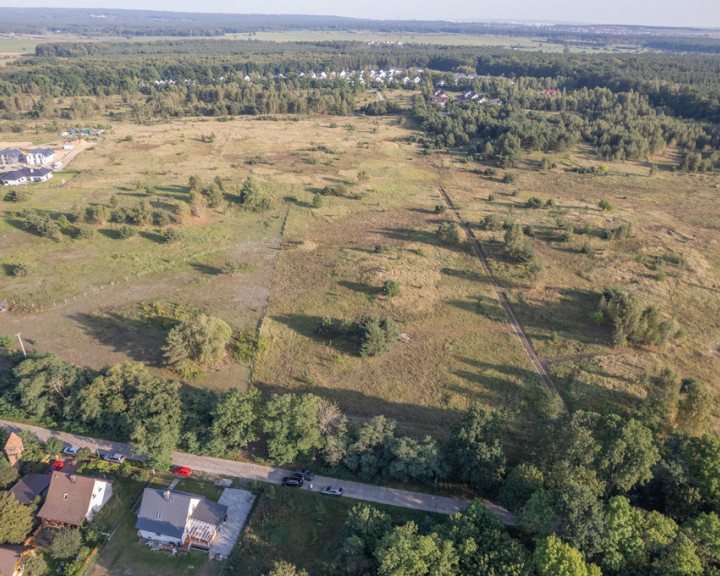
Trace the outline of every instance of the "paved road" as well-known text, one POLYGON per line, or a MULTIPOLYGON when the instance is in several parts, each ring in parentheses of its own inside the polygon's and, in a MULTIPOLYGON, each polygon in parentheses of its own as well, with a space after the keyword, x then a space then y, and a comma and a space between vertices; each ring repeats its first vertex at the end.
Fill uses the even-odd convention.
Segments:
MULTIPOLYGON (((352 481, 343 481, 331 478, 316 476, 312 483, 314 491, 328 485, 343 486, 345 496, 354 499, 450 515, 468 506, 468 500, 426 494, 360 483, 352 481)), ((213 457, 176 452, 173 456, 173 464, 181 466, 186 466, 201 472, 269 483, 279 484, 288 471, 283 469, 251 463, 231 461, 213 457)), ((131 448, 128 444, 107 441, 79 435, 54 431, 39 427, 0 420, 0 425, 9 430, 16 431, 23 429, 32 431, 43 442, 53 435, 67 444, 82 447, 88 447, 96 453, 118 452, 129 455, 131 448)), ((501 521, 507 525, 514 525, 514 517, 505 509, 489 502, 484 502, 489 509, 498 515, 501 521)))

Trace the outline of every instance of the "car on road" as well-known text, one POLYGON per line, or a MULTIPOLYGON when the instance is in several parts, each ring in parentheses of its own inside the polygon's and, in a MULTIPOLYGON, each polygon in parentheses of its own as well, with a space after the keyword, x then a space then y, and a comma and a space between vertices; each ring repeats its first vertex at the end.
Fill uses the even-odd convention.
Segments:
POLYGON ((193 470, 187 467, 176 466, 173 470, 173 474, 186 477, 191 475, 193 470))
POLYGON ((293 476, 300 477, 307 481, 311 481, 314 479, 315 475, 314 473, 308 470, 298 469, 294 472, 293 476))
POLYGON ((117 453, 108 453, 104 456, 104 460, 111 463, 123 464, 126 458, 125 454, 117 453))
POLYGON ((283 478, 281 482, 282 486, 297 487, 302 487, 303 483, 304 483, 303 479, 295 476, 289 476, 283 478))
POLYGON ((334 496, 342 496, 344 492, 344 488, 340 487, 326 486, 320 492, 325 495, 334 496))
POLYGON ((62 461, 55 461, 50 468, 47 473, 48 475, 52 475, 54 471, 61 471, 64 466, 64 462, 62 461))
POLYGON ((63 454, 70 456, 74 456, 79 452, 80 448, 76 446, 68 446, 63 450, 63 454))

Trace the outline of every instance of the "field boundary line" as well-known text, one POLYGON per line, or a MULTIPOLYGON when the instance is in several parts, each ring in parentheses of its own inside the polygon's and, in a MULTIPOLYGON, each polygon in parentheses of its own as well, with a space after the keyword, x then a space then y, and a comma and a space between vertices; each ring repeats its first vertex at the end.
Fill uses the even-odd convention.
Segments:
POLYGON ((557 395, 563 403, 563 407, 567 409, 564 401, 558 392, 553 381, 544 366, 514 313, 506 295, 500 288, 489 265, 485 252, 467 223, 462 219, 450 197, 443 186, 439 186, 439 190, 455 221, 466 233, 471 242, 474 253, 479 260, 493 290, 504 311, 513 331, 530 361, 535 371, 540 377, 548 391, 557 395))

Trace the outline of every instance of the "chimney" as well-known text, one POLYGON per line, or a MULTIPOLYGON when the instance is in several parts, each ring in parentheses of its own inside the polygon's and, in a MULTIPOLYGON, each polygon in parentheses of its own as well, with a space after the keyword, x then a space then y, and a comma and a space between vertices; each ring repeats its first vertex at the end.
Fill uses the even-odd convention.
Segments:
POLYGON ((74 474, 73 474, 69 476, 69 479, 73 484, 76 483, 77 476, 74 474))
POLYGON ((170 490, 166 490, 163 494, 163 497, 165 501, 170 501, 170 498, 171 494, 170 490))

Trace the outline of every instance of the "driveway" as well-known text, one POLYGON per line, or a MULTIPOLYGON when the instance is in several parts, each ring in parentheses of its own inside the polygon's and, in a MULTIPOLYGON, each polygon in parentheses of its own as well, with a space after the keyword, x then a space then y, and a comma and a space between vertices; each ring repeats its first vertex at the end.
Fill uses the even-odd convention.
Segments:
MULTIPOLYGON (((344 481, 316 475, 312 483, 315 491, 326 485, 344 486, 344 496, 353 499, 449 515, 464 509, 469 504, 468 500, 428 494, 349 481, 344 481)), ((197 471, 223 476, 276 484, 280 484, 283 477, 288 475, 288 470, 246 462, 238 462, 212 457, 176 452, 173 456, 173 465, 186 466, 197 471)), ((30 430, 43 442, 53 436, 70 445, 89 448, 96 453, 118 452, 130 456, 132 447, 127 444, 97 439, 8 421, 0 420, 0 425, 11 431, 30 430)), ((484 501, 485 505, 500 518, 504 525, 514 525, 514 516, 505 509, 488 501, 484 501)))

